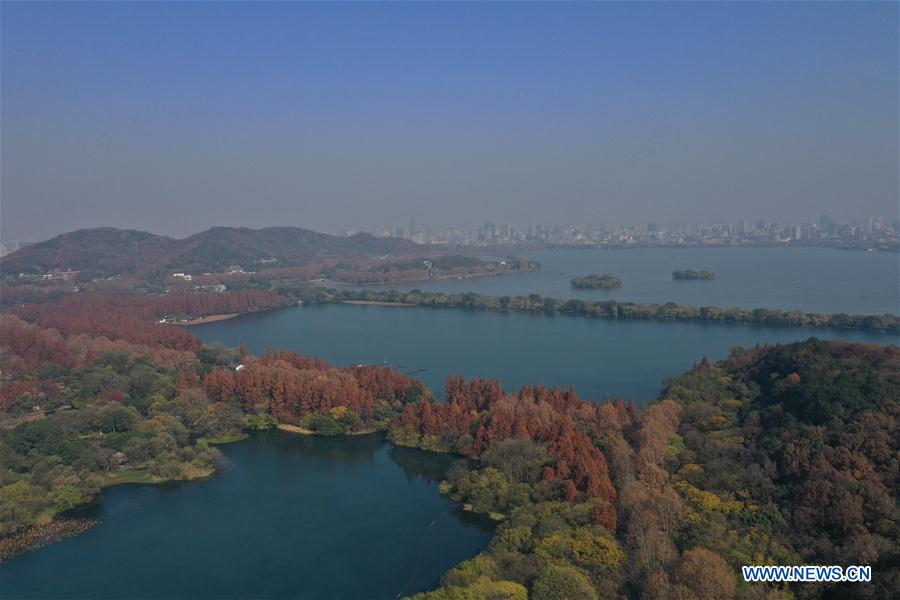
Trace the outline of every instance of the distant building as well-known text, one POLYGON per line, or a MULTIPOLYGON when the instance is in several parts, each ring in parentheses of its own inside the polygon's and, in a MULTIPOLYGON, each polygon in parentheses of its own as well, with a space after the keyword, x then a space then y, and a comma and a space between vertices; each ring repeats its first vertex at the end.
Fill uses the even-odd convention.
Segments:
POLYGON ((41 276, 42 280, 63 281, 71 281, 75 279, 80 272, 81 271, 65 270, 58 270, 41 276))

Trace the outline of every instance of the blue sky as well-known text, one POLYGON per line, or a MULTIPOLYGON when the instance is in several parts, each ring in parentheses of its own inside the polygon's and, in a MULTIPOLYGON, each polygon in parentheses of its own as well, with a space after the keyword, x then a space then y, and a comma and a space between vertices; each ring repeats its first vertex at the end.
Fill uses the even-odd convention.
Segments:
POLYGON ((181 236, 214 225, 299 225, 321 230, 402 224, 412 217, 422 224, 467 225, 486 220, 537 223, 681 222, 739 218, 804 219, 826 212, 838 217, 898 216, 898 9, 897 3, 427 3, 2 3, 2 239, 38 239, 80 227, 113 224, 181 236))

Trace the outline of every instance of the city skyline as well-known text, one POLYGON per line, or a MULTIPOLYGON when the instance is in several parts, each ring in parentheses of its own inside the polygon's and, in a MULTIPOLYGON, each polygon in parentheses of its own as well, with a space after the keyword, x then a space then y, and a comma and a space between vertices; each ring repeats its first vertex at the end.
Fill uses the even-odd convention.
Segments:
POLYGON ((842 221, 823 213, 818 219, 794 223, 781 223, 764 219, 682 224, 677 225, 649 222, 645 223, 541 224, 532 223, 527 225, 487 221, 477 227, 439 227, 428 225, 417 227, 415 219, 410 219, 408 228, 403 226, 339 231, 338 236, 349 236, 358 233, 367 233, 380 237, 404 238, 423 244, 476 245, 514 244, 531 242, 566 245, 710 245, 731 244, 814 243, 846 247, 884 244, 884 249, 896 249, 900 243, 900 219, 886 219, 870 216, 842 221))
MULTIPOLYGON (((880 235, 891 241, 900 235, 900 217, 864 216, 847 219, 838 219, 822 213, 818 217, 796 222, 782 222, 765 218, 683 223, 672 223, 649 221, 637 223, 547 223, 516 223, 505 221, 482 221, 477 225, 449 225, 430 223, 418 224, 415 218, 410 218, 406 225, 378 226, 363 228, 348 228, 321 232, 342 237, 365 233, 379 237, 390 237, 408 239, 424 244, 448 243, 456 245, 467 245, 482 242, 516 242, 557 240, 570 241, 580 235, 611 234, 626 234, 662 232, 686 234, 726 234, 730 237, 746 236, 756 238, 769 236, 770 240, 795 241, 816 239, 849 238, 861 241, 875 239, 880 235), (485 234, 488 229, 493 232, 489 235, 485 234)), ((13 251, 22 244, 46 241, 38 239, 5 239, 0 241, 4 246, 3 255, 13 251)), ((285 224, 279 226, 308 228, 285 224)), ((166 234, 150 231, 158 235, 166 234)))

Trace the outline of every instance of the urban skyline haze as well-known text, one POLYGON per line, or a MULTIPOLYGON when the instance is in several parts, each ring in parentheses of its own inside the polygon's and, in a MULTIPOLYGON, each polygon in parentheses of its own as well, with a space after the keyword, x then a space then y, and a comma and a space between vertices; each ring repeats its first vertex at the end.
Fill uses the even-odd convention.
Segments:
POLYGON ((77 228, 110 225, 182 237, 215 225, 258 227, 289 224, 327 232, 392 227, 413 218, 422 223, 469 227, 488 221, 516 223, 705 223, 757 218, 797 223, 828 214, 839 220, 879 216, 894 222, 898 217, 898 5, 894 3, 501 4, 133 3, 2 3, 2 239, 43 239, 77 228))

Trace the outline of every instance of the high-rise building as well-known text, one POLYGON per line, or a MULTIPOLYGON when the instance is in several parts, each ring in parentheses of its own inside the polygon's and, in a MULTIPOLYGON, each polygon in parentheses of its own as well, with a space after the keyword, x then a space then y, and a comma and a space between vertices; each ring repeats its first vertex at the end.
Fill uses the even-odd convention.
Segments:
POLYGON ((496 240, 497 235, 497 228, 494 222, 485 222, 482 227, 479 233, 479 239, 487 242, 496 240))

